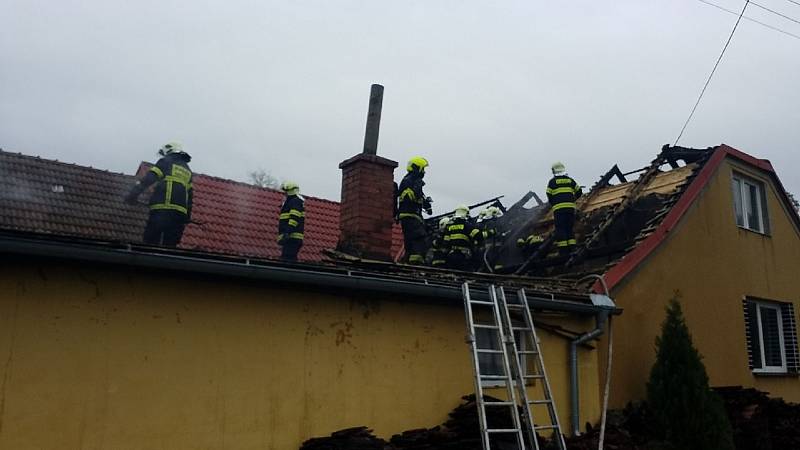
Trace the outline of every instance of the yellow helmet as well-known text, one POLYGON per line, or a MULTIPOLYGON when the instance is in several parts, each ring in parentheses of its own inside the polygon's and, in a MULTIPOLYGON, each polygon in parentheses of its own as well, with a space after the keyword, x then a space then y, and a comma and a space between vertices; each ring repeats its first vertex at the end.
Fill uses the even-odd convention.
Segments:
POLYGON ((408 162, 407 169, 408 173, 417 170, 422 173, 425 173, 425 168, 429 166, 427 159, 417 156, 412 158, 408 162))
POLYGON ((562 174, 566 172, 566 169, 565 165, 561 162, 556 162, 552 165, 551 170, 554 175, 558 175, 562 174))
POLYGON ((299 193, 299 186, 296 182, 290 181, 284 181, 281 185, 281 190, 282 190, 288 195, 295 195, 299 193))

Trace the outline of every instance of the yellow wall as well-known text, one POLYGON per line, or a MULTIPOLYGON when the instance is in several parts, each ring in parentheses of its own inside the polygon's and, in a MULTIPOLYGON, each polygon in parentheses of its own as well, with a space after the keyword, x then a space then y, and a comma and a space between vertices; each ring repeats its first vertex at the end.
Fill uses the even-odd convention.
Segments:
POLYGON ((646 395, 646 382, 655 357, 654 343, 665 315, 664 309, 668 300, 678 293, 695 345, 703 356, 712 386, 741 385, 755 387, 794 402, 800 401, 800 379, 788 376, 770 377, 753 375, 748 366, 748 361, 742 300, 746 296, 794 303, 795 311, 800 311, 800 240, 797 232, 768 178, 763 174, 731 160, 725 160, 709 183, 668 239, 633 273, 611 294, 625 313, 614 322, 614 354, 612 388, 612 406, 622 407, 627 401, 641 399, 646 395), (771 233, 766 236, 737 227, 734 217, 731 178, 734 169, 765 182, 771 233))
MULTIPOLYGON (((369 425, 383 438, 404 430, 438 425, 473 387, 470 359, 464 339, 463 309, 457 304, 445 306, 400 301, 376 294, 370 297, 302 291, 298 287, 108 267, 5 258, 0 275, 0 449, 293 449, 306 439, 351 426, 369 425)), ((540 331, 563 426, 568 427, 567 341, 540 331)), ((582 420, 596 420, 599 415, 596 352, 581 350, 582 420)), ((591 328, 591 320, 550 318, 550 322, 581 331, 591 328)))

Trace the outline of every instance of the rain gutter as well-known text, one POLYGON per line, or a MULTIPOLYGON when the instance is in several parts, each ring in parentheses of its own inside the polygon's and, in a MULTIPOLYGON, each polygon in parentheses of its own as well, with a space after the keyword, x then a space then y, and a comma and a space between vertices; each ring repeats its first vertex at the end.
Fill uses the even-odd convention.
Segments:
MULTIPOLYGON (((308 286, 370 291, 449 300, 459 305, 463 300, 459 282, 447 283, 437 280, 432 280, 395 277, 383 274, 310 265, 306 268, 252 262, 246 259, 216 259, 209 255, 202 257, 188 253, 162 253, 129 247, 112 247, 88 243, 71 242, 4 235, 0 235, 0 253, 6 253, 134 266, 249 279, 303 284, 308 286)), ((528 303, 532 308, 583 315, 595 315, 605 310, 603 306, 529 294, 528 303)))

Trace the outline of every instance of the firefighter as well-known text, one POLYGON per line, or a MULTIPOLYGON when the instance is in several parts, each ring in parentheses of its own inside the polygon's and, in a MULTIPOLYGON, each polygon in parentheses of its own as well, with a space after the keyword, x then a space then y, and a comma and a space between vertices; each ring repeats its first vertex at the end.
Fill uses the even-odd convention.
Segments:
POLYGON ((407 165, 407 173, 401 182, 397 190, 397 215, 402 227, 407 262, 411 264, 422 264, 427 250, 427 233, 422 216, 423 209, 428 215, 432 214, 432 200, 423 193, 425 169, 430 165, 425 158, 415 157, 410 159, 407 165))
POLYGON ((125 198, 126 203, 136 204, 141 193, 156 182, 155 188, 149 200, 150 213, 143 237, 143 243, 153 245, 160 245, 168 247, 176 247, 180 241, 186 225, 190 221, 192 206, 192 172, 188 165, 191 159, 190 155, 183 151, 182 145, 178 142, 168 142, 157 152, 162 156, 155 165, 151 166, 144 177, 138 181, 125 198))
POLYGON ((431 265, 435 267, 443 267, 446 263, 447 250, 444 239, 446 228, 450 221, 450 217, 444 217, 439 220, 437 232, 434 236, 432 243, 432 254, 431 265))
POLYGON ((552 165, 553 178, 549 181, 546 193, 554 215, 555 231, 555 244, 561 255, 570 255, 576 244, 573 231, 576 213, 576 201, 582 194, 581 188, 572 178, 567 175, 565 165, 559 161, 552 165))
POLYGON ((472 265, 473 245, 477 229, 472 224, 469 217, 469 208, 464 205, 460 205, 455 210, 454 215, 446 227, 444 238, 447 250, 446 265, 449 268, 459 270, 470 270, 472 265))
POLYGON ((523 256, 527 258, 533 254, 541 245, 544 241, 544 239, 541 235, 533 233, 526 238, 519 238, 517 241, 517 246, 521 249, 523 256))
POLYGON ((297 261, 297 256, 303 244, 304 234, 304 199, 299 193, 299 187, 297 183, 290 181, 286 181, 281 184, 281 189, 286 195, 284 202, 280 211, 277 242, 282 248, 281 259, 287 261, 297 261))
POLYGON ((495 206, 490 206, 479 212, 478 233, 476 240, 476 247, 482 247, 483 251, 479 252, 481 260, 478 265, 484 265, 492 272, 502 268, 499 259, 502 248, 504 235, 498 226, 498 220, 503 214, 502 210, 495 206))

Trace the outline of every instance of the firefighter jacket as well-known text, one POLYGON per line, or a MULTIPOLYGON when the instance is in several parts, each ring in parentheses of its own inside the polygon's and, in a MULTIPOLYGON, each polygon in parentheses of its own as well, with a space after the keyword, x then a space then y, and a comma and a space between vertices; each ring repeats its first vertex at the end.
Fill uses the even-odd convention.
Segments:
POLYGON ((129 193, 128 198, 135 198, 152 184, 157 183, 149 201, 149 206, 151 211, 165 210, 170 211, 176 211, 186 216, 187 222, 191 215, 193 190, 192 185, 192 172, 188 165, 191 158, 187 153, 172 153, 161 158, 155 165, 151 166, 145 176, 129 193))
POLYGON ((304 200, 302 196, 298 195, 287 195, 280 212, 278 230, 278 242, 280 243, 287 239, 294 239, 303 240, 304 236, 304 219, 305 215, 304 208, 304 200))
POLYGON ((480 233, 480 229, 474 226, 468 218, 454 217, 447 226, 445 230, 444 237, 445 245, 448 251, 454 251, 471 252, 476 236, 480 233))
POLYGON ((436 266, 443 266, 446 262, 446 256, 448 250, 444 238, 446 230, 437 230, 434 236, 431 247, 432 249, 432 256, 431 265, 436 266))
POLYGON ((399 219, 410 218, 415 218, 422 222, 422 209, 428 210, 431 206, 428 199, 423 192, 423 187, 425 183, 420 175, 415 172, 409 172, 402 180, 399 187, 397 196, 398 206, 397 210, 399 219))
POLYGON ((489 218, 491 219, 486 219, 479 223, 480 232, 476 234, 474 241, 477 244, 485 244, 489 246, 493 246, 500 245, 503 235, 499 232, 498 227, 497 218, 489 218))
POLYGON ((568 208, 574 210, 576 207, 576 201, 582 194, 581 188, 571 177, 564 175, 557 175, 550 180, 546 191, 549 202, 554 212, 559 210, 568 208))

